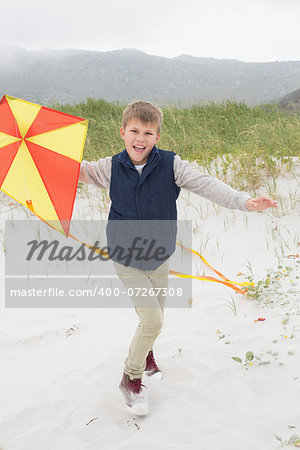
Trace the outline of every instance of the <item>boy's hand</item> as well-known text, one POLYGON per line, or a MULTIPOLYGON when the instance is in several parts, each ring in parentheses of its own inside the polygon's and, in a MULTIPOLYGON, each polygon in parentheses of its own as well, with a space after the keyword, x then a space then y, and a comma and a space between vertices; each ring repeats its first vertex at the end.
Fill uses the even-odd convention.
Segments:
POLYGON ((268 197, 262 196, 261 197, 249 199, 246 203, 246 208, 250 211, 262 211, 271 207, 277 207, 277 202, 268 197))

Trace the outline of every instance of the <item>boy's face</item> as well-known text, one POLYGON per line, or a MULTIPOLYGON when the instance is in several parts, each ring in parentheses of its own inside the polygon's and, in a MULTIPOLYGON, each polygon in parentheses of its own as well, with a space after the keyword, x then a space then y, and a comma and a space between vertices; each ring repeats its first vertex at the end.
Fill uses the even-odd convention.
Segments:
POLYGON ((125 129, 121 126, 120 133, 122 138, 125 142, 125 147, 131 161, 134 165, 141 165, 146 163, 150 153, 155 144, 157 143, 160 137, 160 133, 157 133, 157 125, 150 123, 143 123, 138 119, 132 118, 134 119, 130 120, 125 129))

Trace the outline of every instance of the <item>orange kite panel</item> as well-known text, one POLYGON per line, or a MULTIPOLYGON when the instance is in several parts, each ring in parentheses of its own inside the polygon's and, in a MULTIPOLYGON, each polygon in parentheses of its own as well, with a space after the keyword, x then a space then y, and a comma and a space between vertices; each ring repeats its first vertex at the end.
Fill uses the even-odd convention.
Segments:
POLYGON ((54 130, 83 121, 84 119, 77 117, 65 114, 48 108, 42 107, 36 117, 26 134, 25 138, 30 138, 30 137, 54 130))
POLYGON ((18 126, 17 122, 13 114, 5 97, 3 97, 0 102, 0 132, 2 132, 10 135, 16 137, 21 138, 21 135, 18 126))
POLYGON ((70 222, 73 210, 73 206, 76 194, 77 188, 78 177, 80 169, 80 163, 69 158, 63 155, 58 154, 36 144, 27 141, 26 144, 44 184, 45 187, 52 202, 55 206, 55 210, 61 222, 67 236, 69 232, 70 222))
POLYGON ((21 141, 10 144, 4 147, 0 148, 0 162, 1 160, 0 169, 0 189, 1 187, 3 182, 8 172, 17 152, 19 148, 20 142, 21 141))

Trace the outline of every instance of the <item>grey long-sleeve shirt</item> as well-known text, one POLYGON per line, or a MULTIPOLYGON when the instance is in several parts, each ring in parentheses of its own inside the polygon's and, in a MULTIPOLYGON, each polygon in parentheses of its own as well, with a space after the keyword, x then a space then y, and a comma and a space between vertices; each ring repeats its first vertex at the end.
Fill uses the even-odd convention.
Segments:
MULTIPOLYGON (((199 170, 193 168, 189 162, 181 159, 179 155, 175 155, 173 168, 174 170, 174 177, 176 185, 181 188, 186 189, 222 206, 227 208, 248 211, 246 207, 246 203, 248 199, 252 198, 249 193, 242 191, 238 191, 219 180, 207 174, 201 174, 199 170)), ((101 189, 109 190, 110 186, 111 173, 112 157, 107 157, 94 162, 83 161, 81 165, 79 181, 86 183, 93 184, 101 189)))

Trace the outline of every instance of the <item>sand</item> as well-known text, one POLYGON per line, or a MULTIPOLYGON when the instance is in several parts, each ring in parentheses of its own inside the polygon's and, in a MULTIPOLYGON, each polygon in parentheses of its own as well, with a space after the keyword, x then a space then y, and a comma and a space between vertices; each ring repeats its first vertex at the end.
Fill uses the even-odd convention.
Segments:
MULTIPOLYGON (((124 407, 118 388, 126 352, 138 321, 133 308, 117 309, 4 309, 4 219, 31 219, 24 209, 1 192, 0 212, 1 226, 0 233, 1 301, 0 330, 0 446, 1 450, 136 450, 271 450, 279 448, 293 435, 300 435, 300 219, 300 194, 299 171, 293 175, 286 174, 276 180, 276 186, 271 193, 279 202, 278 210, 254 213, 227 210, 183 190, 178 203, 179 218, 194 220, 193 248, 203 254, 211 264, 231 279, 245 282, 251 271, 256 284, 262 279, 261 289, 256 298, 239 294, 227 287, 211 282, 193 281, 193 298, 190 307, 166 310, 164 328, 155 346, 156 359, 164 375, 163 381, 145 378, 151 412, 147 417, 134 417, 124 407), (247 352, 252 352, 253 359, 246 359, 247 352), (265 286, 268 272, 270 284, 265 286), (233 357, 240 358, 242 363, 235 361, 233 357)), ((79 192, 75 203, 74 218, 106 218, 108 209, 107 196, 89 185, 79 192)), ((203 272, 203 265, 195 256, 193 273, 203 272)), ((271 180, 267 180, 261 194, 270 192, 271 180)))

